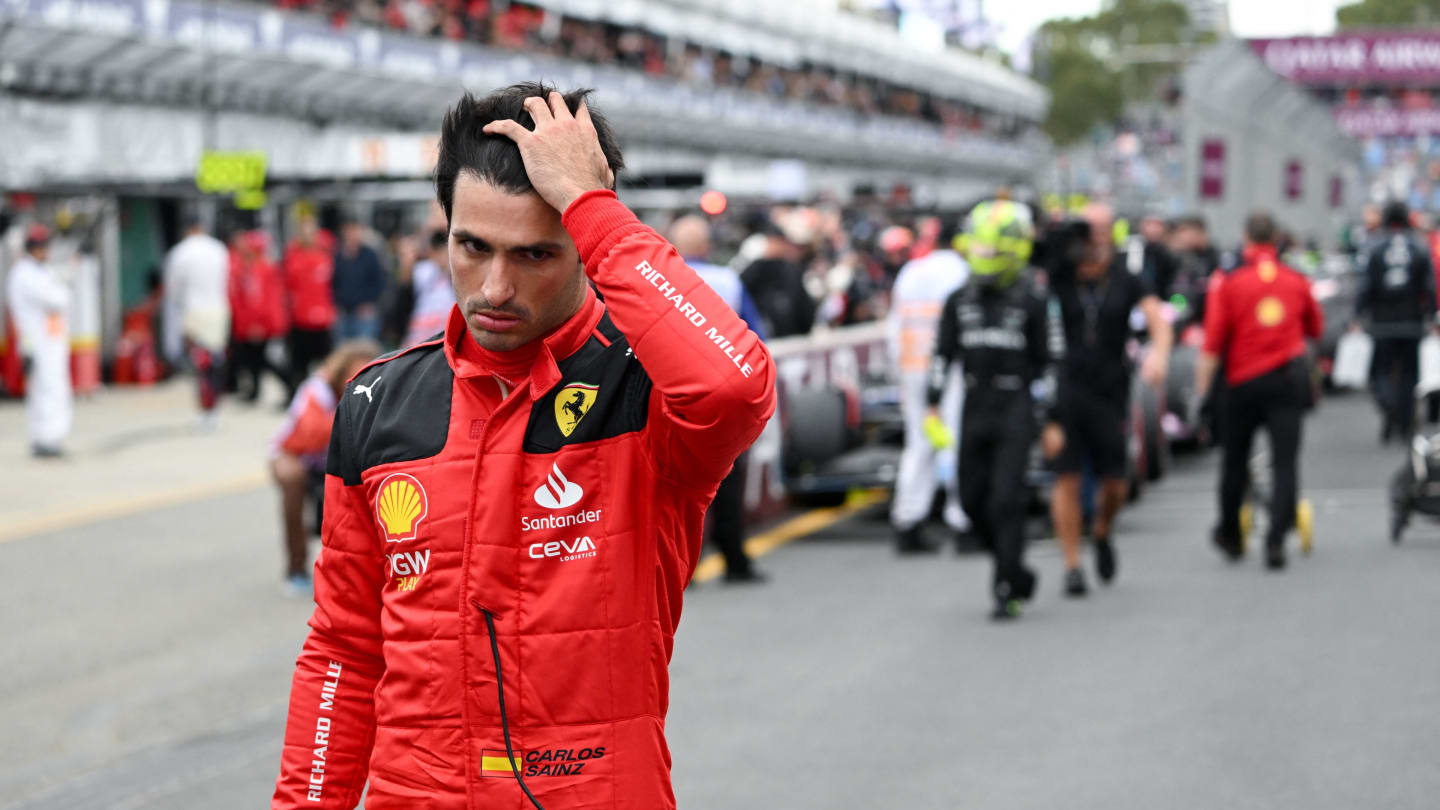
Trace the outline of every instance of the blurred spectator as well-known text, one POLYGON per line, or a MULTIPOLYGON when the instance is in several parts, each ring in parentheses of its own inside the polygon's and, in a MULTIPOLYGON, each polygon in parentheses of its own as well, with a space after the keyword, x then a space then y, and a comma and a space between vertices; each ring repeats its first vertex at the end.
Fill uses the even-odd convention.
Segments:
MULTIPOLYGON (((738 314, 744 319, 751 330, 763 341, 766 336, 763 320, 737 274, 730 268, 712 264, 707 261, 712 248, 710 226, 705 219, 696 214, 679 217, 670 227, 668 239, 689 266, 738 314)), ((743 521, 745 484, 748 459, 743 453, 735 462, 730 472, 722 481, 707 512, 711 540, 720 549, 726 565, 724 580, 730 583, 760 583, 766 579, 755 567, 744 547, 745 534, 743 521)))
POLYGON ((230 255, 224 243, 210 235, 201 221, 193 220, 187 228, 185 237, 166 256, 164 286, 167 299, 167 354, 177 359, 182 344, 196 373, 201 427, 215 427, 216 409, 224 380, 224 352, 230 333, 229 283, 230 255))
POLYGON ((911 258, 911 251, 915 241, 915 234, 909 228, 893 224, 880 233, 880 259, 887 287, 892 284, 899 271, 911 258))
MULTIPOLYGON (((899 553, 922 553, 935 549, 923 538, 922 527, 930 513, 937 487, 937 460, 953 461, 957 457, 955 449, 937 448, 925 431, 929 408, 926 397, 938 328, 944 306, 952 293, 965 284, 970 272, 967 263, 955 250, 934 250, 903 265, 896 279, 887 324, 887 353, 899 380, 899 398, 904 424, 904 440, 890 513, 899 553)), ((964 396, 963 382, 959 373, 949 373, 939 387, 942 392, 937 416, 951 436, 959 436, 964 396)), ((945 494, 944 521, 955 533, 957 546, 964 548, 961 536, 967 534, 971 524, 960 503, 959 480, 951 463, 948 477, 943 480, 945 494)))
POLYGON ((289 306, 289 331, 287 341, 289 381, 289 398, 293 398, 301 382, 309 373, 312 366, 330 352, 336 315, 332 287, 334 261, 331 247, 333 240, 328 233, 320 231, 313 216, 306 214, 298 218, 296 239, 287 247, 283 263, 283 271, 289 306))
POLYGON ((1358 248, 1363 249, 1375 238, 1381 234, 1382 211, 1380 206, 1372 203, 1362 207, 1362 229, 1361 239, 1356 242, 1358 248))
POLYGON ((1170 225, 1164 218, 1153 214, 1148 214, 1141 219, 1138 235, 1127 247, 1127 251, 1139 251, 1139 257, 1129 261, 1132 270, 1138 263, 1141 273, 1147 276, 1151 288, 1162 299, 1169 299, 1178 269, 1176 259, 1169 249, 1170 225))
POLYGON ((430 233, 424 245, 424 255, 414 264, 412 286, 414 297, 414 306, 407 334, 403 345, 410 346, 443 332, 447 318, 455 303, 454 292, 449 271, 448 246, 448 232, 437 230, 430 233))
POLYGON ((1057 395, 1051 425, 1063 431, 1062 445, 1052 462, 1056 475, 1051 498, 1052 516, 1067 571, 1064 584, 1066 596, 1083 597, 1089 589, 1080 564, 1083 478, 1092 474, 1101 480, 1099 507, 1090 527, 1100 581, 1108 584, 1117 573, 1117 556, 1110 536, 1128 487, 1126 476, 1127 454, 1125 425, 1130 406, 1131 363, 1126 349, 1132 333, 1131 313, 1138 308, 1143 311, 1151 340, 1139 373, 1147 386, 1161 387, 1166 380, 1173 331, 1146 276, 1127 267, 1127 257, 1116 252, 1113 235, 1114 216, 1108 206, 1093 203, 1085 208, 1083 225, 1075 230, 1076 244, 1052 257, 1048 282, 1058 315, 1054 338, 1064 351, 1059 354, 1057 395))
POLYGON ((1206 222, 1202 216, 1181 217, 1175 221, 1170 236, 1170 250, 1175 259, 1175 274, 1171 284, 1171 296, 1182 296, 1187 310, 1184 314, 1184 320, 1195 323, 1203 323, 1205 293, 1209 277, 1220 265, 1220 256, 1211 243, 1206 222))
POLYGON ((1381 444, 1396 438, 1408 445, 1413 427, 1414 407, 1413 394, 1419 375, 1419 344, 1433 325, 1437 301, 1434 273, 1427 248, 1412 234, 1408 208, 1402 201, 1393 201, 1385 206, 1382 218, 1383 231, 1362 254, 1361 280, 1356 303, 1356 321, 1365 320, 1374 341, 1371 375, 1377 402, 1382 412, 1381 444))
POLYGON ((10 269, 6 280, 6 294, 10 313, 15 323, 25 377, 27 422, 32 455, 38 458, 56 458, 63 455, 62 444, 70 432, 73 406, 69 361, 69 338, 68 321, 70 298, 69 286, 47 264, 51 237, 47 228, 36 223, 25 232, 24 253, 10 269))
POLYGON ((414 268, 419 258, 416 237, 398 233, 389 240, 389 252, 393 259, 391 281, 383 299, 381 341, 385 347, 394 347, 406 345, 406 339, 416 302, 413 280, 414 268))
POLYGON ((335 411, 346 381, 380 353, 380 346, 372 340, 358 339, 343 343, 326 357, 317 372, 306 379, 290 403, 285 421, 272 441, 270 467, 281 496, 281 512, 286 554, 286 584, 292 594, 300 596, 310 595, 311 588, 307 548, 308 535, 304 523, 304 508, 307 498, 322 491, 327 452, 335 411))
POLYGON ((113 371, 114 383, 147 385, 155 382, 161 377, 162 367, 155 326, 164 303, 161 275, 158 269, 152 268, 147 274, 147 295, 124 313, 122 324, 122 333, 116 349, 113 371))
POLYGON ((765 238, 760 255, 743 270, 741 278, 746 290, 753 299, 765 323, 767 335, 772 338, 808 333, 814 324, 816 306, 805 286, 802 267, 795 262, 800 252, 778 227, 767 220, 758 231, 765 238))
POLYGON ((342 226, 340 244, 335 254, 333 285, 335 304, 337 308, 337 338, 342 341, 358 337, 378 340, 380 328, 379 302, 387 287, 387 278, 378 254, 366 241, 366 230, 357 220, 347 220, 342 226))
POLYGON ((232 242, 229 288, 229 297, 231 312, 231 365, 243 402, 254 403, 260 395, 262 373, 269 371, 288 387, 288 378, 284 371, 273 363, 267 351, 271 340, 282 337, 286 330, 283 288, 278 270, 268 255, 268 241, 263 231, 248 231, 237 233, 232 242))

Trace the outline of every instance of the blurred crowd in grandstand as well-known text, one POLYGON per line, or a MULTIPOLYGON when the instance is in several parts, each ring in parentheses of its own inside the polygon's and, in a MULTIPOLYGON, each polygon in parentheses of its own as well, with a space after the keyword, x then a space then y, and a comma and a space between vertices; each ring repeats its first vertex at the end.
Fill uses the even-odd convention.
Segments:
POLYGON ((887 115, 927 121, 954 133, 982 133, 998 137, 1013 137, 1029 126, 1023 120, 868 77, 811 64, 792 66, 767 64, 748 56, 732 54, 647 31, 642 27, 627 27, 567 16, 523 3, 481 0, 274 0, 280 7, 324 14, 334 26, 364 25, 577 60, 594 64, 617 66, 706 88, 729 88, 791 100, 849 108, 861 115, 887 115))

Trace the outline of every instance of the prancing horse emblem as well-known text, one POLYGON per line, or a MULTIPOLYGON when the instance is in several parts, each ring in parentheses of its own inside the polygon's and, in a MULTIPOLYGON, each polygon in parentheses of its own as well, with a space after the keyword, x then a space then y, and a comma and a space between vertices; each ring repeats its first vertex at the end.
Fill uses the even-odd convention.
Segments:
POLYGON ((598 394, 598 386, 586 383, 573 383, 562 388, 555 397, 555 413, 557 425, 564 436, 570 436, 594 403, 598 394))

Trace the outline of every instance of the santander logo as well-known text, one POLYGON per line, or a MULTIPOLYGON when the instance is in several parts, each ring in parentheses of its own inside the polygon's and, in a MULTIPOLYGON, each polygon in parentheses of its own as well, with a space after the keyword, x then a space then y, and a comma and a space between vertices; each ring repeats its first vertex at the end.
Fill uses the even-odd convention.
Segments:
POLYGON ((583 497, 584 491, 579 485, 567 479, 555 462, 545 482, 534 493, 534 501, 541 506, 551 509, 558 509, 567 508, 574 505, 583 497))

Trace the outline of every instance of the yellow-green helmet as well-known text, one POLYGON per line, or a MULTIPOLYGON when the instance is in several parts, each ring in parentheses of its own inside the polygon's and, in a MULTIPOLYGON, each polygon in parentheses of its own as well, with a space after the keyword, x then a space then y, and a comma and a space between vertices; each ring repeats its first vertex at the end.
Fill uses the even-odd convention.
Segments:
POLYGON ((962 233, 955 240, 955 248, 964 255, 977 279, 991 283, 1008 284, 1027 266, 1033 248, 1034 228, 1029 209, 1023 205, 1007 200, 990 200, 978 204, 967 217, 962 233))

